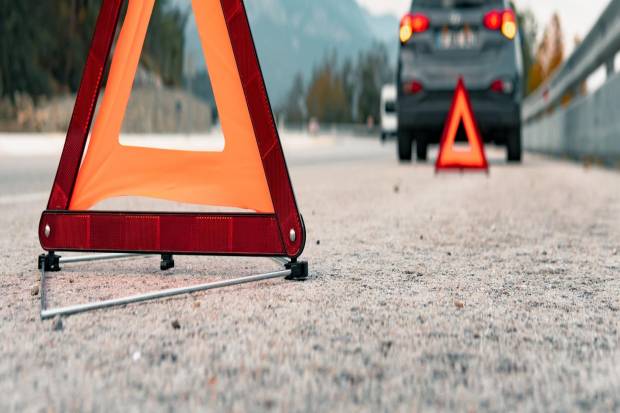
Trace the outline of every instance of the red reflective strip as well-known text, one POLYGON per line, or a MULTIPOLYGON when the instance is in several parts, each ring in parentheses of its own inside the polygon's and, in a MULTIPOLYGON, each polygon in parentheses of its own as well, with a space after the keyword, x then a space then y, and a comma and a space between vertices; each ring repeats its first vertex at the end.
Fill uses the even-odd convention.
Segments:
POLYGON ((282 238, 286 246, 287 254, 292 257, 300 256, 305 244, 305 232, 297 206, 279 137, 275 124, 263 77, 246 13, 242 0, 220 0, 222 5, 238 68, 261 156, 282 238), (295 231, 295 240, 291 242, 290 235, 291 230, 295 231))
POLYGON ((175 213, 163 214, 117 212, 67 212, 45 211, 42 216, 39 227, 39 237, 44 250, 59 251, 128 252, 145 253, 162 253, 212 255, 285 256, 286 252, 282 244, 275 215, 271 214, 236 214, 232 215, 175 213), (46 225, 51 229, 49 237, 44 236, 46 225))
POLYGON ((101 7, 83 74, 69 126, 64 147, 48 204, 48 210, 68 210, 69 204, 94 114, 94 110, 101 86, 105 66, 114 37, 123 0, 104 0, 101 7))

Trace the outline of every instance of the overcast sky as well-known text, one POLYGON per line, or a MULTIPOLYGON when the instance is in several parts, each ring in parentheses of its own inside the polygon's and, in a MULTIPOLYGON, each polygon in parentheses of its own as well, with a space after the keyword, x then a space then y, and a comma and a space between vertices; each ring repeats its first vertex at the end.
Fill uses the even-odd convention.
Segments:
MULTIPOLYGON (((541 30, 546 26, 552 14, 556 11, 559 13, 565 34, 567 48, 572 51, 573 40, 577 35, 583 38, 587 33, 609 2, 609 0, 515 0, 518 7, 526 7, 532 10, 538 19, 541 30)), ((407 11, 411 4, 411 0, 356 0, 361 4, 374 13, 391 13, 395 15, 400 16, 407 11)))

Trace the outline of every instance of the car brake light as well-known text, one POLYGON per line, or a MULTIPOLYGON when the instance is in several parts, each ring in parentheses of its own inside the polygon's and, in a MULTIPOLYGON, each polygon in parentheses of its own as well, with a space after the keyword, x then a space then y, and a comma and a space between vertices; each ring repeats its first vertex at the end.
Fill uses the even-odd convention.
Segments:
POLYGON ((424 32, 429 28, 430 24, 429 18, 422 14, 413 14, 409 13, 404 16, 401 20, 399 37, 402 44, 407 43, 412 37, 416 33, 420 33, 424 32))
POLYGON ((423 91, 423 85, 418 81, 415 80, 410 82, 406 82, 404 85, 404 92, 407 94, 417 94, 423 91))
POLYGON ((510 94, 514 91, 514 86, 512 82, 508 80, 496 79, 498 80, 493 81, 490 86, 490 90, 497 93, 503 93, 510 94))
POLYGON ((514 39, 517 33, 517 26, 515 14, 511 9, 507 9, 505 10, 493 10, 489 12, 483 17, 483 24, 488 30, 499 31, 507 38, 511 40, 514 39))
POLYGON ((491 90, 498 93, 502 93, 503 91, 503 82, 500 80, 496 80, 492 82, 490 88, 491 90))
POLYGON ((500 30, 501 26, 501 21, 502 19, 501 12, 497 10, 492 10, 485 15, 483 21, 484 25, 487 29, 497 31, 495 30, 500 30))

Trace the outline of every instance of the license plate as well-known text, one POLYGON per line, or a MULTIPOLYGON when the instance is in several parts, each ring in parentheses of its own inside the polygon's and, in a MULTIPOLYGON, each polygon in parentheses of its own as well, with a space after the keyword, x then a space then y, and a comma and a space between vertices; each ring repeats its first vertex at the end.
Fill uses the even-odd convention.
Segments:
POLYGON ((437 47, 441 49, 469 49, 477 47, 478 43, 478 35, 474 30, 467 28, 456 30, 444 28, 444 29, 437 33, 437 47))

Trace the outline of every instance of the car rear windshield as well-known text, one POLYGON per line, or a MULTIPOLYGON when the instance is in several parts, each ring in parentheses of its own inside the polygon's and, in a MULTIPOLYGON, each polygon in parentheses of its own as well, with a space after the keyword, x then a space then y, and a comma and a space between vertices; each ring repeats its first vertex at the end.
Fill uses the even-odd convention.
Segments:
POLYGON ((488 4, 496 4, 499 0, 413 0, 413 7, 434 8, 458 8, 477 7, 488 4))

